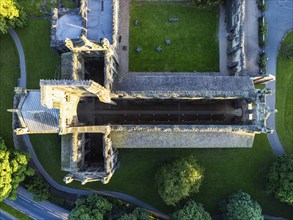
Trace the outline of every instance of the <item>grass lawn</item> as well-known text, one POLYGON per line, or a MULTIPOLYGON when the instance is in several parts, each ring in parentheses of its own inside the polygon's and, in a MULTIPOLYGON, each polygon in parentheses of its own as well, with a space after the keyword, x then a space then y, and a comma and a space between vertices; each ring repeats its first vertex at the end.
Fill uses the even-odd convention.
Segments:
MULTIPOLYGON (((199 193, 193 197, 197 201, 202 202, 208 211, 214 214, 219 214, 218 202, 226 197, 231 193, 240 190, 250 193, 254 199, 260 203, 265 213, 273 215, 286 217, 293 216, 290 207, 265 194, 264 189, 264 179, 267 167, 274 158, 274 156, 265 135, 258 135, 252 149, 119 149, 119 159, 121 163, 121 167, 115 173, 109 184, 105 185, 98 183, 89 183, 82 187, 80 183, 75 181, 67 186, 78 188, 97 190, 112 190, 122 192, 136 197, 160 210, 167 212, 172 212, 172 207, 167 207, 160 198, 155 187, 154 175, 157 170, 164 162, 171 161, 178 157, 185 156, 192 154, 196 155, 200 163, 205 169, 205 178, 199 193)), ((66 172, 60 172, 60 144, 58 143, 56 135, 30 135, 32 143, 39 159, 51 176, 58 182, 65 185, 62 180, 66 172)))
POLYGON ((29 19, 29 25, 23 29, 17 31, 23 46, 26 60, 27 72, 27 88, 32 89, 39 89, 39 79, 53 79, 59 76, 60 70, 60 56, 55 53, 50 47, 50 20, 46 19, 29 19))
POLYGON ((8 112, 7 113, 7 109, 11 109, 13 106, 14 87, 17 85, 17 80, 20 75, 19 60, 17 51, 14 43, 12 39, 9 34, 6 35, 0 35, 0 78, 1 76, 0 85, 0 137, 3 137, 7 146, 9 147, 13 147, 12 130, 12 113, 8 112))
MULTIPOLYGON (((27 88, 39 88, 39 79, 51 79, 58 75, 60 67, 60 57, 54 53, 49 46, 50 34, 50 20, 42 19, 38 20, 30 19, 28 26, 21 30, 16 30, 19 36, 25 52, 27 71, 27 88)), ((20 76, 19 60, 17 51, 14 43, 9 34, 5 35, 0 35, 0 74, 1 78, 0 83, 0 135, 5 141, 7 146, 11 147, 13 146, 12 131, 12 114, 6 111, 13 106, 14 87, 17 86, 17 80, 20 76)))
POLYGON ((289 44, 293 44, 293 32, 291 31, 286 37, 283 42, 280 51, 277 62, 276 91, 276 109, 279 111, 276 115, 276 128, 281 142, 285 149, 287 153, 293 153, 293 61, 284 56, 282 52, 284 50, 285 46, 289 44))
POLYGON ((0 202, 0 210, 2 210, 8 213, 18 219, 25 220, 30 220, 33 219, 29 217, 25 214, 24 214, 21 212, 17 210, 3 202, 0 202))
MULTIPOLYGON (((26 13, 30 16, 48 16, 43 14, 40 11, 42 6, 43 0, 17 0, 17 1, 24 9, 26 13)), ((53 8, 57 8, 58 6, 58 0, 48 0, 45 9, 50 12, 53 8)), ((73 2, 69 0, 62 0, 62 5, 63 3, 64 8, 76 8, 77 6, 76 0, 75 2, 73 2)))
POLYGON ((149 3, 131 2, 130 33, 129 62, 129 70, 140 72, 146 71, 161 72, 179 72, 183 71, 188 72, 219 72, 219 50, 217 32, 218 34, 218 8, 213 8, 199 9, 186 3, 149 3), (168 22, 168 18, 175 18, 177 17, 181 20, 178 22, 168 22), (161 53, 156 53, 155 48, 159 45, 164 49, 161 53), (165 39, 171 39, 171 45, 165 46, 165 39), (138 55, 135 50, 138 47, 142 48, 142 52, 138 55), (135 27, 134 22, 135 18, 139 20, 139 25, 135 27))
MULTIPOLYGON (((30 16, 43 16, 45 15, 40 12, 42 6, 43 0, 17 0, 17 1, 24 9, 26 13, 30 16)), ((49 0, 48 2, 47 0, 46 8, 45 8, 47 11, 51 11, 51 9, 57 7, 58 5, 58 0, 49 0)))

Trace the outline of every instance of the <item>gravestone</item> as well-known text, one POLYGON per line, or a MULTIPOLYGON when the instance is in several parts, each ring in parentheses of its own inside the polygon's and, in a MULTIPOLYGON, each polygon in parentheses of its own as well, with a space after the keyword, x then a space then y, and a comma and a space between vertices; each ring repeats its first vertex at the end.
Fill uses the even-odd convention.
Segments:
POLYGON ((156 48, 156 51, 159 53, 163 50, 160 46, 159 44, 156 48))
POLYGON ((134 25, 137 26, 139 25, 139 20, 137 19, 134 20, 134 25))
POLYGON ((168 21, 171 22, 179 22, 179 18, 169 18, 168 21))

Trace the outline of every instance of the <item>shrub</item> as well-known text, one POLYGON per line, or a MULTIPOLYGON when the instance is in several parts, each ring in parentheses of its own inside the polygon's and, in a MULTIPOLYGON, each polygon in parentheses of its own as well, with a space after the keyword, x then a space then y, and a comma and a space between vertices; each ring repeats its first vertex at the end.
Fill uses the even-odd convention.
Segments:
POLYGON ((257 0, 257 5, 259 10, 263 12, 267 10, 267 0, 257 0))
POLYGON ((174 205, 191 194, 191 193, 195 193, 199 191, 199 188, 203 179, 203 169, 198 165, 194 156, 190 156, 190 157, 179 159, 170 164, 166 164, 161 167, 158 171, 155 176, 159 194, 163 200, 167 205, 174 205))
POLYGON ((86 198, 81 198, 76 201, 76 206, 71 212, 69 215, 69 219, 74 220, 85 219, 89 219, 103 220, 105 214, 111 211, 112 209, 112 204, 106 199, 102 197, 95 194, 91 194, 86 198))
POLYGON ((287 155, 279 157, 274 161, 270 167, 268 172, 267 177, 266 189, 268 194, 272 194, 278 199, 282 202, 288 203, 289 205, 293 205, 293 155, 291 154, 292 155, 287 155))
POLYGON ((219 5, 223 3, 223 0, 192 0, 192 3, 196 5, 196 6, 203 7, 211 6, 215 6, 219 5))
POLYGON ((50 193, 48 189, 45 185, 45 184, 44 180, 41 177, 35 176, 31 178, 26 186, 28 190, 28 191, 32 193, 34 197, 34 200, 39 201, 48 200, 49 196, 50 198, 50 193))
POLYGON ((262 52, 259 57, 258 63, 262 73, 265 73, 266 71, 266 67, 268 58, 267 57, 265 52, 262 52))
POLYGON ((263 219, 262 212, 262 210, 259 204, 251 199, 250 195, 244 192, 239 192, 233 194, 229 196, 227 200, 222 201, 220 204, 220 208, 222 212, 223 216, 223 219, 228 220, 259 220, 263 219))
POLYGON ((26 23, 27 19, 26 18, 26 14, 23 10, 23 8, 18 5, 14 0, 1 0, 0 9, 0 34, 6 34, 9 27, 14 27, 12 28, 18 27, 22 28, 26 23))
POLYGON ((209 213, 205 211, 201 203, 196 203, 196 202, 192 200, 190 200, 180 209, 178 210, 173 213, 172 218, 174 220, 195 220, 193 219, 200 220, 211 220, 211 217, 209 213))
POLYGON ((262 17, 259 18, 258 23, 259 29, 258 27, 259 31, 258 29, 259 37, 259 45, 261 48, 267 46, 268 42, 268 27, 266 19, 263 15, 262 17))
POLYGON ((14 149, 8 149, 5 144, 3 139, 0 138, 0 195, 0 201, 6 198, 12 199, 16 199, 17 193, 17 189, 20 183, 24 181, 25 176, 31 176, 34 174, 34 170, 28 166, 28 162, 30 158, 30 156, 28 153, 19 151, 14 149))

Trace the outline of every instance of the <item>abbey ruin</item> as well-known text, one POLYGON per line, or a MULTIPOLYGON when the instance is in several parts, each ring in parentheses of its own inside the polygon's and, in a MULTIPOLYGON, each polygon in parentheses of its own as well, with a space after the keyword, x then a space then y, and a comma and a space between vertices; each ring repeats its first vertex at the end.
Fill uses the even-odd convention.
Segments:
POLYGON ((20 126, 15 130, 16 134, 57 133, 61 136, 61 168, 69 174, 63 179, 67 183, 77 179, 83 184, 93 181, 108 183, 111 177, 119 166, 118 148, 245 148, 252 147, 255 134, 274 132, 266 126, 266 121, 272 111, 266 104, 265 97, 273 91, 266 89, 255 89, 254 84, 264 83, 274 79, 270 75, 250 73, 245 70, 245 61, 243 31, 245 0, 227 1, 227 30, 229 34, 227 41, 227 74, 194 72, 186 73, 124 73, 120 71, 121 51, 119 0, 81 0, 79 9, 57 9, 53 10, 51 33, 51 46, 61 55, 61 80, 40 79, 40 90, 16 89, 17 101, 14 106, 20 126))

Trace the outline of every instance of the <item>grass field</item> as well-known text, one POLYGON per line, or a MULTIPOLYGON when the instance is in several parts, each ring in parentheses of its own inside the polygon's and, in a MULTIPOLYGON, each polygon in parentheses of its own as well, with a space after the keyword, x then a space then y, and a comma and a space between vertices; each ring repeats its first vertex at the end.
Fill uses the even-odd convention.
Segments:
POLYGON ((60 56, 55 53, 50 47, 50 20, 46 19, 29 19, 29 25, 23 29, 17 31, 23 46, 26 60, 27 72, 27 88, 32 89, 39 89, 39 79, 54 79, 59 75, 60 71, 60 56))
MULTIPOLYGON (((49 46, 50 34, 50 21, 43 19, 38 20, 30 19, 28 26, 21 30, 16 30, 19 36, 24 49, 26 61, 27 73, 27 87, 31 89, 35 88, 39 88, 39 79, 51 79, 58 75, 60 67, 60 57, 54 53, 49 46)), ((13 107, 14 86, 17 86, 17 80, 20 76, 19 60, 17 51, 14 43, 9 34, 5 35, 0 35, 0 74, 1 78, 0 83, 0 135, 5 141, 7 146, 11 147, 13 146, 12 133, 12 114, 6 111, 13 107)))
MULTIPOLYGON (((17 0, 17 1, 24 9, 26 13, 30 16, 37 16, 41 17, 44 16, 48 16, 40 12, 42 6, 43 0, 17 0)), ((49 13, 53 8, 57 8, 58 6, 58 0, 49 0, 49 2, 48 0, 45 8, 49 13)), ((66 8, 76 8, 77 6, 76 0, 75 2, 73 2, 69 0, 62 0, 63 7, 66 8)))
MULTIPOLYGON (((272 197, 265 194, 264 189, 265 186, 264 179, 267 167, 274 158, 274 156, 265 135, 258 135, 252 149, 119 149, 119 160, 122 166, 116 171, 109 184, 105 185, 98 183, 89 183, 82 187, 79 182, 74 182, 66 186, 78 188, 98 190, 110 190, 122 192, 133 196, 163 211, 168 212, 172 212, 172 207, 167 207, 160 198, 155 187, 154 175, 157 170, 164 162, 171 161, 178 157, 185 156, 192 154, 196 156, 199 162, 205 169, 205 178, 199 193, 193 197, 197 201, 202 202, 209 212, 215 214, 219 213, 218 206, 218 202, 226 197, 231 193, 239 190, 243 190, 251 194, 261 205, 265 213, 272 214, 272 215, 289 217, 293 213, 290 213, 290 208, 276 200, 272 197)), ((60 145, 58 141, 57 135, 30 135, 32 143, 39 159, 51 176, 58 182, 63 184, 62 179, 66 173, 60 171, 60 145)))
POLYGON ((12 207, 3 202, 0 202, 0 210, 2 210, 8 213, 18 219, 23 220, 31 220, 33 219, 29 217, 21 212, 20 212, 12 207))
MULTIPOLYGON (((43 1, 44 0, 28 0, 30 1, 24 0, 18 0, 17 2, 23 7, 26 13, 30 16, 43 16, 45 15, 40 12, 43 1)), ((49 0, 51 1, 47 1, 47 5, 46 10, 50 11, 53 8, 58 6, 58 0, 49 0)))
POLYGON ((176 3, 147 3, 131 2, 130 33, 129 64, 130 71, 136 71, 141 72, 145 71, 164 72, 180 72, 182 71, 191 72, 195 71, 200 72, 219 72, 219 50, 217 34, 218 30, 218 8, 213 8, 199 9, 188 4, 176 3), (170 17, 180 18, 180 22, 167 22, 170 17), (164 50, 160 53, 156 52, 155 49, 159 44, 164 50), (171 39, 171 45, 165 46, 165 39, 171 39), (138 47, 142 48, 142 52, 138 55, 135 50, 138 47), (135 18, 139 20, 139 25, 135 27, 134 22, 135 18))
POLYGON ((291 31, 286 37, 283 42, 280 51, 277 62, 277 70, 276 85, 277 83, 276 92, 276 109, 279 111, 276 115, 276 128, 281 142, 285 149, 287 153, 293 153, 293 61, 284 56, 282 52, 285 46, 289 44, 293 44, 293 32, 291 31))
POLYGON ((9 112, 7 112, 7 109, 11 109, 13 106, 14 87, 17 85, 17 80, 20 75, 19 60, 17 51, 14 43, 10 35, 0 35, 0 78, 1 76, 0 85, 0 137, 3 137, 7 146, 9 147, 13 147, 12 132, 12 114, 9 112))

